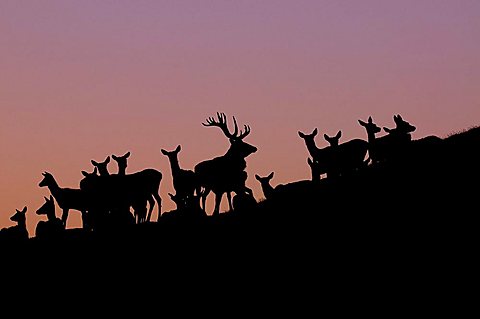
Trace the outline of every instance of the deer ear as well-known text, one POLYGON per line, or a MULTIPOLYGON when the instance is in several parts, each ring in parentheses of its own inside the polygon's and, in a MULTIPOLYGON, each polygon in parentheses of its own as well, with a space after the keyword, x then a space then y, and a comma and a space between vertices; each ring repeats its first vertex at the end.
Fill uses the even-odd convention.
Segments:
POLYGON ((97 166, 98 164, 99 163, 94 160, 91 160, 92 165, 97 166))
POLYGON ((259 181, 261 180, 260 176, 257 174, 255 174, 255 178, 259 181))
POLYGON ((88 177, 89 175, 87 172, 82 170, 81 172, 83 176, 88 177))
POLYGON ((178 145, 176 149, 175 148, 175 152, 180 152, 181 150, 181 145, 178 145))
POLYGON ((363 120, 358 120, 358 122, 360 125, 365 127, 365 126, 368 124, 362 121, 363 120))
POLYGON ((117 160, 119 159, 116 155, 112 154, 112 157, 115 161, 119 161, 117 160))
POLYGON ((110 161, 110 156, 107 156, 106 161, 105 159, 105 163, 107 163, 107 165, 110 161))
POLYGON ((274 174, 274 172, 272 172, 268 175, 268 179, 269 179, 273 178, 274 174))
POLYGON ((298 135, 302 138, 305 138, 306 137, 305 134, 300 131, 298 131, 298 135))
POLYGON ((373 120, 371 116, 369 116, 368 121, 368 123, 373 123, 373 120))
POLYGON ((330 141, 330 137, 326 134, 324 134, 324 139, 329 142, 330 141))
POLYGON ((165 149, 161 149, 161 153, 165 155, 167 155, 167 151, 165 149))
POLYGON ((312 133, 312 134, 314 137, 318 134, 318 130, 316 127, 312 133))
POLYGON ((21 213, 26 213, 27 209, 27 206, 26 206, 22 209, 21 213))
POLYGON ((127 158, 129 158, 130 154, 130 151, 127 152, 127 153, 122 156, 122 157, 127 158))
POLYGON ((337 138, 335 139, 339 139, 342 135, 342 131, 340 130, 339 130, 335 137, 337 138))

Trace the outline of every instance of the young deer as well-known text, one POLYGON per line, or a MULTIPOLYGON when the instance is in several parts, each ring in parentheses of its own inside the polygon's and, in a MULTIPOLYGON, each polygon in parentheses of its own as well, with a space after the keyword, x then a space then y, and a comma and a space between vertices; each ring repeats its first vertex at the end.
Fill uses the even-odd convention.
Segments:
POLYGON ((245 142, 243 140, 250 132, 250 127, 244 124, 244 131, 238 129, 235 117, 233 117, 234 125, 234 133, 230 132, 227 126, 225 113, 217 113, 217 120, 212 117, 207 119, 206 123, 201 123, 207 127, 219 127, 230 142, 230 146, 227 152, 223 155, 197 164, 194 169, 198 181, 197 190, 201 187, 205 187, 205 191, 202 197, 202 206, 205 211, 205 206, 206 198, 211 190, 215 195, 215 207, 213 213, 215 215, 219 214, 222 197, 226 192, 230 210, 233 210, 231 193, 238 190, 245 191, 246 187, 245 185, 246 173, 244 171, 246 167, 246 162, 245 158, 257 151, 256 147, 245 142))
POLYGON ((176 192, 176 195, 175 195, 177 206, 187 205, 189 198, 193 196, 195 191, 197 187, 196 182, 196 177, 194 172, 190 170, 181 169, 179 163, 178 154, 181 150, 181 146, 179 144, 174 151, 168 151, 164 149, 161 149, 162 154, 168 157, 170 163, 172 176, 173 180, 173 185, 176 192))
POLYGON ((57 202, 59 206, 63 211, 61 220, 64 228, 66 227, 69 211, 71 209, 77 210, 81 212, 82 216, 82 223, 84 228, 87 228, 88 224, 87 221, 88 199, 83 191, 79 189, 63 188, 60 187, 54 178, 53 175, 47 172, 42 173, 43 178, 39 184, 40 187, 47 187, 57 202))
POLYGON ((28 240, 29 236, 26 226, 26 217, 27 207, 25 206, 21 211, 17 209, 15 214, 10 217, 10 220, 17 223, 17 225, 4 228, 0 229, 0 241, 16 242, 28 240))
POLYGON ((49 198, 45 197, 44 196, 45 202, 36 212, 37 215, 46 215, 48 219, 47 221, 42 221, 44 220, 38 222, 35 231, 35 237, 38 238, 46 238, 44 239, 56 238, 63 233, 63 229, 64 230, 62 221, 56 217, 55 210, 55 204, 52 195, 50 195, 49 198))

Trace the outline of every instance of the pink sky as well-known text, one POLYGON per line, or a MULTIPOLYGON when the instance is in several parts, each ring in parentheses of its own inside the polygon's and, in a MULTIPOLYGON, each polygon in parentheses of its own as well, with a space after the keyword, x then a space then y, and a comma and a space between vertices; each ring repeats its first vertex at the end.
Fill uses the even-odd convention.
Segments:
MULTIPOLYGON (((154 167, 164 173, 161 189, 165 212, 174 207, 167 194, 172 188, 168 159, 159 152, 161 148, 171 150, 181 143, 180 164, 190 170, 197 162, 225 153, 229 143, 218 129, 203 127, 200 123, 217 111, 236 116, 240 124, 249 124, 253 131, 246 140, 260 150, 247 159, 248 183, 258 200, 263 196, 254 175, 276 171, 272 185, 310 178, 307 151, 296 131, 310 132, 316 127, 320 130, 317 145, 326 145, 320 135, 343 131, 343 141, 353 138, 366 138, 365 130, 356 122, 371 115, 380 126, 393 126, 392 115, 399 113, 418 128, 413 138, 434 134, 443 137, 452 132, 480 124, 480 2, 472 0, 390 1, 378 0, 348 1, 141 1, 36 1, 2 0, 0 4, 0 218, 0 228, 12 225, 9 219, 16 209, 28 206, 27 221, 31 237, 38 219, 35 212, 49 192, 38 186, 43 171, 51 172, 62 187, 78 188, 82 170, 91 171, 90 159, 101 161, 108 155, 131 151, 128 172, 154 167)), ((80 213, 72 210, 67 227, 80 227, 80 213)), ((117 172, 113 162, 108 169, 117 172)))

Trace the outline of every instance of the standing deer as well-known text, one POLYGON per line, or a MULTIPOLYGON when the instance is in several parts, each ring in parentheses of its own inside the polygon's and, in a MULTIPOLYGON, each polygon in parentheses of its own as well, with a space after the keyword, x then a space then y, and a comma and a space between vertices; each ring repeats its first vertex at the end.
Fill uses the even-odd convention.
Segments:
POLYGON ((234 132, 230 134, 226 121, 226 117, 224 113, 217 113, 217 120, 212 117, 207 119, 206 123, 201 123, 207 127, 219 127, 230 142, 230 146, 228 150, 224 155, 199 163, 195 166, 194 171, 197 176, 198 182, 197 191, 200 187, 204 187, 205 191, 202 197, 202 206, 205 211, 205 206, 206 198, 211 190, 215 195, 215 207, 212 215, 219 214, 221 200, 224 193, 227 193, 230 210, 233 210, 231 196, 231 192, 236 191, 246 191, 245 181, 247 176, 245 171, 246 165, 246 157, 256 152, 257 148, 243 141, 244 138, 250 134, 250 127, 244 124, 244 131, 239 131, 235 117, 233 117, 234 125, 234 132))
POLYGON ((57 238, 61 235, 64 229, 62 221, 56 217, 55 212, 55 204, 52 195, 48 198, 44 196, 45 202, 36 212, 37 215, 46 215, 48 219, 46 222, 42 220, 38 222, 35 231, 35 238, 41 238, 50 239, 57 238))
POLYGON ((168 157, 170 163, 173 182, 173 185, 176 192, 175 197, 175 202, 179 208, 183 206, 186 206, 189 201, 189 198, 193 196, 196 188, 197 188, 196 181, 196 177, 194 172, 190 170, 181 169, 179 163, 178 154, 181 150, 181 146, 179 144, 174 151, 168 151, 164 149, 161 149, 162 154, 168 157))
MULTIPOLYGON (((147 221, 147 201, 149 206, 153 208, 155 204, 155 200, 152 194, 145 202, 140 201, 134 204, 133 208, 134 212, 134 217, 137 224, 147 221)), ((121 156, 112 155, 112 157, 117 163, 118 170, 117 175, 120 176, 126 176, 126 169, 128 165, 128 161, 127 161, 130 156, 130 151, 121 156)), ((130 213, 129 207, 124 209, 126 210, 126 213, 130 213)))
POLYGON ((313 162, 318 162, 318 174, 327 173, 327 177, 333 177, 347 173, 361 168, 364 164, 365 157, 368 149, 368 142, 360 139, 354 139, 338 145, 338 141, 341 135, 340 131, 335 137, 331 138, 325 135, 326 139, 331 142, 331 146, 327 147, 321 149, 317 147, 314 139, 318 132, 319 131, 315 128, 311 134, 306 134, 299 131, 298 133, 300 137, 304 139, 308 151, 313 159, 313 162))
POLYGON ((63 188, 60 187, 54 178, 53 175, 47 172, 42 173, 43 177, 44 176, 42 180, 39 184, 40 187, 47 187, 57 202, 59 206, 63 211, 61 220, 62 219, 63 226, 65 229, 67 221, 70 208, 81 212, 82 216, 82 220, 83 228, 87 228, 88 224, 87 221, 88 199, 83 191, 79 189, 63 188))
POLYGON ((96 210, 109 212, 116 211, 124 212, 132 207, 139 212, 144 212, 147 200, 150 204, 145 221, 150 221, 152 212, 155 205, 155 200, 158 205, 158 215, 160 218, 161 212, 161 198, 159 195, 159 189, 162 178, 162 173, 154 169, 144 169, 144 170, 123 176, 119 175, 99 176, 82 171, 85 178, 80 181, 80 188, 86 192, 91 200, 93 205, 96 210))
POLYGON ((24 241, 29 239, 29 235, 26 226, 26 217, 27 207, 25 206, 21 211, 17 209, 15 214, 10 217, 10 220, 17 223, 17 225, 12 226, 0 229, 0 242, 2 241, 15 242, 19 242, 24 241))

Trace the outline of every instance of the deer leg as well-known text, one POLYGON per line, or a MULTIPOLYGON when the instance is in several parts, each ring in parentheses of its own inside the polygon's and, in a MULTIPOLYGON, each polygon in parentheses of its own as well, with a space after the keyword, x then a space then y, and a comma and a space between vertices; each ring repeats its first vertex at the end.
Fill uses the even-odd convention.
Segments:
POLYGON ((227 194, 227 198, 229 206, 230 211, 233 211, 232 199, 231 192, 229 191, 225 194, 227 194))
POLYGON ((202 203, 202 208, 206 213, 206 199, 211 190, 210 189, 206 189, 204 193, 201 195, 202 203))
POLYGON ((213 215, 219 215, 220 208, 220 204, 222 199, 223 193, 215 193, 215 209, 214 207, 213 215))
POLYGON ((69 209, 67 208, 65 209, 63 209, 62 218, 62 223, 64 228, 66 228, 66 224, 68 217, 69 209))
MULTIPOLYGON (((154 208, 155 204, 155 198, 154 200, 153 196, 151 196, 147 199, 149 206, 148 214, 146 220, 149 221, 150 221, 151 217, 151 214, 154 208)), ((145 206, 146 208, 146 204, 145 202, 145 206)))

